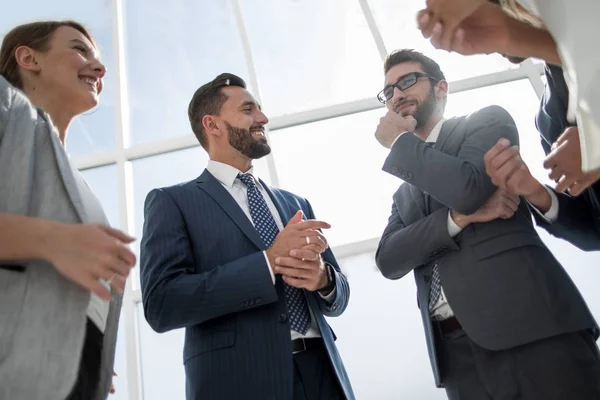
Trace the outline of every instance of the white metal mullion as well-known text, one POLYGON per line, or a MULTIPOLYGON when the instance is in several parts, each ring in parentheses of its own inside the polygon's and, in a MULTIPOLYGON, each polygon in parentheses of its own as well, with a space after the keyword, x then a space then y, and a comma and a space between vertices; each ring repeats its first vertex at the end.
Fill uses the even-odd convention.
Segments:
MULTIPOLYGON (((261 103, 261 99, 256 70, 252 55, 251 47, 244 20, 239 0, 231 0, 231 4, 238 28, 248 70, 250 87, 252 93, 259 103, 261 103)), ((272 152, 266 156, 266 160, 268 167, 271 184, 274 186, 280 185, 273 154, 272 152)), ((265 135, 268 141, 270 138, 270 128, 267 124, 265 131, 265 135)))
MULTIPOLYGON (((122 0, 115 0, 111 2, 112 10, 113 44, 115 59, 115 71, 116 91, 115 108, 116 112, 115 119, 116 151, 110 155, 114 156, 116 161, 120 216, 120 228, 126 232, 131 232, 132 225, 129 215, 133 212, 129 187, 131 182, 131 173, 130 166, 125 154, 128 113, 126 75, 124 44, 123 5, 122 0)), ((142 392, 140 358, 137 324, 137 307, 136 302, 132 300, 133 287, 131 277, 127 281, 123 303, 123 318, 121 326, 125 328, 125 345, 128 385, 129 400, 142 400, 142 392)))
POLYGON ((537 96, 541 99, 544 91, 544 84, 540 76, 544 73, 544 65, 535 63, 530 59, 528 59, 522 63, 520 67, 527 72, 528 78, 537 96))
POLYGON ((358 0, 362 10, 368 26, 370 30, 377 47, 380 56, 383 62, 387 57, 388 53, 381 33, 376 22, 374 15, 368 3, 368 0, 358 0))

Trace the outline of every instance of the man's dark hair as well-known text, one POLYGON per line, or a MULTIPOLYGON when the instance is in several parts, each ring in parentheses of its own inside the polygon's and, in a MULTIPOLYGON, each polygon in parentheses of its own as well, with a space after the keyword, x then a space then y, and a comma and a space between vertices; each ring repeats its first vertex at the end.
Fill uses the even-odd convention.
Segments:
POLYGON ((389 54, 384 63, 384 73, 387 73, 390 69, 396 65, 409 62, 414 62, 419 64, 425 73, 431 76, 437 80, 445 80, 445 77, 438 64, 433 60, 423 54, 412 49, 402 49, 400 50, 396 50, 389 54))
POLYGON ((192 130, 200 143, 205 150, 208 150, 208 142, 206 134, 202 124, 202 120, 205 115, 219 115, 222 107, 228 97, 222 92, 222 88, 228 86, 237 86, 242 88, 246 88, 246 83, 242 78, 230 73, 222 73, 211 81, 198 88, 191 99, 188 110, 188 115, 192 130))

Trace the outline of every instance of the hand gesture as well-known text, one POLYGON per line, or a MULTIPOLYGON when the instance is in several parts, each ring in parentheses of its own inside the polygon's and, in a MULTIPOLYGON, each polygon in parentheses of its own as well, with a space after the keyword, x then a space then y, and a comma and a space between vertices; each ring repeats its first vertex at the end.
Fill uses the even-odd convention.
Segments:
POLYGON ((418 27, 425 38, 430 38, 438 44, 438 48, 449 49, 456 30, 460 23, 488 0, 428 0, 426 9, 420 11, 417 15, 417 19, 418 27))
POLYGON ((295 257, 277 257, 275 260, 276 266, 273 272, 281 274, 284 282, 294 287, 301 289, 305 289, 309 291, 314 291, 322 289, 327 285, 328 281, 326 268, 320 256, 319 255, 317 260, 302 260, 295 257))
POLYGON ((298 251, 302 250, 306 258, 313 258, 310 253, 320 254, 328 248, 328 244, 326 238, 318 229, 329 229, 330 225, 324 221, 312 220, 302 220, 303 213, 300 209, 290 220, 286 226, 277 236, 271 247, 266 252, 270 263, 275 272, 276 257, 287 257, 294 251, 298 251))
POLYGON ((122 232, 102 224, 59 224, 46 241, 46 247, 43 251, 46 256, 44 258, 52 264, 62 275, 105 300, 109 300, 113 297, 110 292, 100 281, 100 278, 110 283, 113 288, 120 292, 124 290, 125 280, 136 263, 136 257, 126 245, 130 243, 135 239, 122 232))
POLYGON ((520 196, 529 196, 542 190, 545 190, 540 182, 534 177, 520 155, 518 146, 510 146, 510 142, 506 139, 500 139, 495 146, 486 153, 484 157, 487 175, 491 178, 493 184, 510 194, 520 196))
POLYGON ((417 122, 413 116, 409 115, 405 117, 393 111, 388 111, 385 116, 381 118, 376 130, 375 135, 376 139, 380 142, 380 144, 387 148, 391 148, 392 145, 397 137, 404 132, 414 132, 417 122))
POLYGON ((544 162, 544 168, 550 169, 549 177, 553 180, 557 182, 556 191, 561 192, 568 190, 571 195, 576 196, 580 195, 585 189, 600 179, 600 169, 585 173, 581 168, 582 163, 581 156, 581 152, 578 127, 568 127, 552 146, 552 151, 547 157, 544 162))
POLYGON ((511 218, 518 209, 520 201, 518 196, 509 193, 499 188, 475 213, 469 216, 471 222, 479 223, 492 221, 498 218, 507 219, 511 218))

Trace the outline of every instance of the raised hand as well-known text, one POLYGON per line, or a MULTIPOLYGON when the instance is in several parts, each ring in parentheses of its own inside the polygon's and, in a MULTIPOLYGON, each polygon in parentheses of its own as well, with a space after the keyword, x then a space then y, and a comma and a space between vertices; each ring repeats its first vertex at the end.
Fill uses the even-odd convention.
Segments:
POLYGON ((323 221, 313 220, 302 220, 303 213, 300 209, 290 220, 284 229, 280 231, 272 245, 266 252, 267 256, 272 267, 274 269, 276 264, 275 259, 278 257, 289 257, 292 251, 298 251, 302 250, 305 257, 298 258, 315 258, 309 253, 320 254, 328 248, 328 244, 326 238, 318 229, 329 229, 331 225, 323 221))

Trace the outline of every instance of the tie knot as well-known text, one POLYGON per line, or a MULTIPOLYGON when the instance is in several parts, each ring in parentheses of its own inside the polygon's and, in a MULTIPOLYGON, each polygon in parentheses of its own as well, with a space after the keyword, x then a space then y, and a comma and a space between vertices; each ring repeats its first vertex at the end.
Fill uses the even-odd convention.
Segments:
POLYGON ((238 177, 242 183, 249 187, 255 187, 256 185, 255 181, 252 175, 248 173, 243 174, 241 173, 237 175, 239 176, 238 177))

